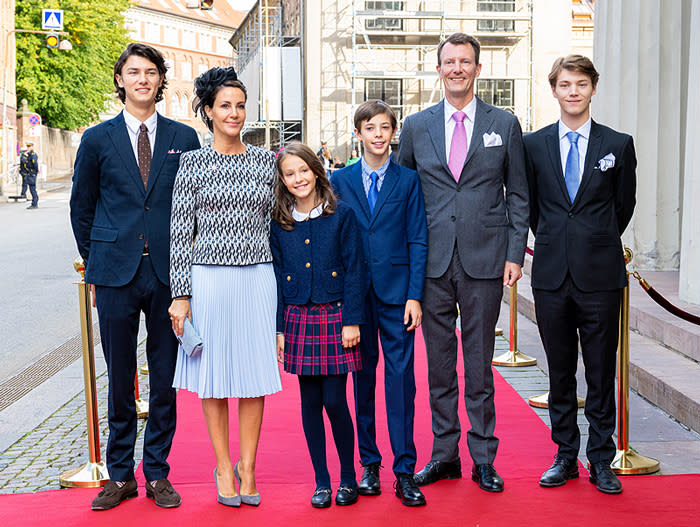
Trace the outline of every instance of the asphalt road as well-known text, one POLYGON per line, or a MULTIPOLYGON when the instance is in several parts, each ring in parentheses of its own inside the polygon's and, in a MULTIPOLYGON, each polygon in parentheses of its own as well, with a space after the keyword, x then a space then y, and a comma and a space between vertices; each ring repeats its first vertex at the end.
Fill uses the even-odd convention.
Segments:
POLYGON ((38 210, 26 210, 28 203, 8 203, 1 196, 0 211, 0 382, 13 375, 80 331, 78 312, 77 287, 73 284, 79 277, 73 268, 73 260, 78 256, 69 221, 69 187, 57 191, 41 193, 38 210))

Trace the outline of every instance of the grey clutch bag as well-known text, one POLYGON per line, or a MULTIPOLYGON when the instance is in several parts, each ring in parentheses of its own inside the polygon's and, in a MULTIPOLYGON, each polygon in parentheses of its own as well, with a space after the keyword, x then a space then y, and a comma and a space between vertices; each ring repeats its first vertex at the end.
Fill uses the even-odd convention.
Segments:
POLYGON ((181 336, 175 335, 180 345, 188 357, 196 357, 200 355, 203 349, 203 340, 189 319, 185 317, 183 335, 181 336))

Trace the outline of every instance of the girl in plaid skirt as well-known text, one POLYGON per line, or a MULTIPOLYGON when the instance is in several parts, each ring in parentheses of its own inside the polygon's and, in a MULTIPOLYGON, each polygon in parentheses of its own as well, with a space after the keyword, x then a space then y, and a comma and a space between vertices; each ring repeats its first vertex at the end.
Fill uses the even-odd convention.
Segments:
POLYGON ((311 499, 312 507, 323 508, 331 506, 331 487, 325 451, 324 407, 330 421, 341 466, 340 485, 335 498, 336 505, 349 505, 357 502, 358 494, 354 463, 354 431, 346 397, 347 373, 361 369, 359 344, 364 302, 369 283, 367 266, 355 217, 350 207, 336 200, 322 164, 312 150, 300 143, 292 143, 279 152, 276 162, 278 178, 275 185, 276 204, 271 229, 271 246, 278 289, 277 332, 278 359, 283 362, 285 371, 298 375, 301 398, 302 422, 315 474, 316 489, 311 499))

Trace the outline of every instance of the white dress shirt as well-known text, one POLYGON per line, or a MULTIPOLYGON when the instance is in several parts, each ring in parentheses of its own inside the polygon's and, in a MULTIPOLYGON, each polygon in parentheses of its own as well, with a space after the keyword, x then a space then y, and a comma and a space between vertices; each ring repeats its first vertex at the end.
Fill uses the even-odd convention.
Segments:
POLYGON ((470 103, 461 109, 454 108, 445 98, 444 102, 445 136, 446 150, 446 159, 450 159, 450 149, 454 130, 456 123, 453 117, 454 113, 461 110, 465 113, 464 123, 466 134, 468 149, 471 144, 476 110, 476 97, 473 97, 470 103))
MULTIPOLYGON (((138 166, 138 149, 137 145, 140 126, 142 122, 124 109, 123 114, 133 151, 138 166)), ((158 113, 155 112, 143 122, 147 126, 151 152, 153 156, 156 134, 158 113)))
MULTIPOLYGON (((584 168, 591 128, 591 118, 589 118, 585 124, 581 126, 578 130, 574 130, 579 136, 577 144, 579 155, 579 182, 581 179, 584 168)), ((566 174, 566 162, 571 144, 567 135, 571 131, 560 119, 559 126, 560 152, 562 167, 562 173, 566 174)))

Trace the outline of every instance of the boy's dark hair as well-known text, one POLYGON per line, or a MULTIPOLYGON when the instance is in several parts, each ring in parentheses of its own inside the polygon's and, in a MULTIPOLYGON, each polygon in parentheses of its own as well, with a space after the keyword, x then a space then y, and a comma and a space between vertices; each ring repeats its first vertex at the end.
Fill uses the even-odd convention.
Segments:
POLYGON ((122 103, 126 103, 126 94, 124 88, 120 87, 117 82, 116 75, 122 75, 122 70, 128 58, 134 55, 142 57, 153 63, 156 67, 161 78, 161 82, 156 93, 155 102, 160 102, 163 98, 163 93, 167 85, 167 81, 166 77, 167 69, 163 55, 156 49, 148 45, 140 43, 130 43, 121 55, 115 64, 113 80, 115 87, 115 92, 122 103))
POLYGON ((572 54, 565 57, 560 57, 555 60, 548 78, 551 87, 554 88, 556 85, 557 79, 562 70, 570 71, 584 74, 590 78, 593 88, 595 88, 599 79, 599 74, 591 60, 587 57, 576 54, 572 54))
POLYGON ((480 42, 473 36, 463 33, 454 33, 438 44, 437 52, 438 66, 441 65, 441 52, 445 44, 449 43, 455 45, 463 45, 470 44, 474 50, 475 60, 475 64, 478 65, 480 56, 480 42))
POLYGON ((397 119, 394 111, 387 103, 381 100, 376 99, 374 100, 369 100, 359 105, 354 115, 354 126, 356 130, 360 131, 361 129, 362 122, 371 120, 371 119, 380 114, 386 114, 390 119, 393 129, 396 130, 397 126, 397 119))
POLYGON ((274 188, 275 200, 275 207, 271 217, 280 224, 283 229, 290 231, 294 229, 295 221, 292 216, 292 208, 295 202, 295 198, 286 187, 282 178, 282 162, 288 156, 293 155, 299 157, 307 164, 316 177, 315 191, 318 203, 327 203, 322 215, 326 216, 334 213, 337 206, 337 200, 334 194, 324 168, 320 160, 309 147, 300 142, 291 142, 278 152, 276 159, 276 169, 277 177, 274 188))
POLYGON ((192 107, 195 114, 199 113, 202 120, 209 130, 213 132, 213 124, 206 114, 205 107, 212 108, 218 92, 224 87, 232 87, 240 89, 243 93, 247 102, 247 91, 243 83, 239 80, 233 67, 222 68, 218 67, 214 67, 201 74, 195 81, 195 99, 193 100, 192 107))

